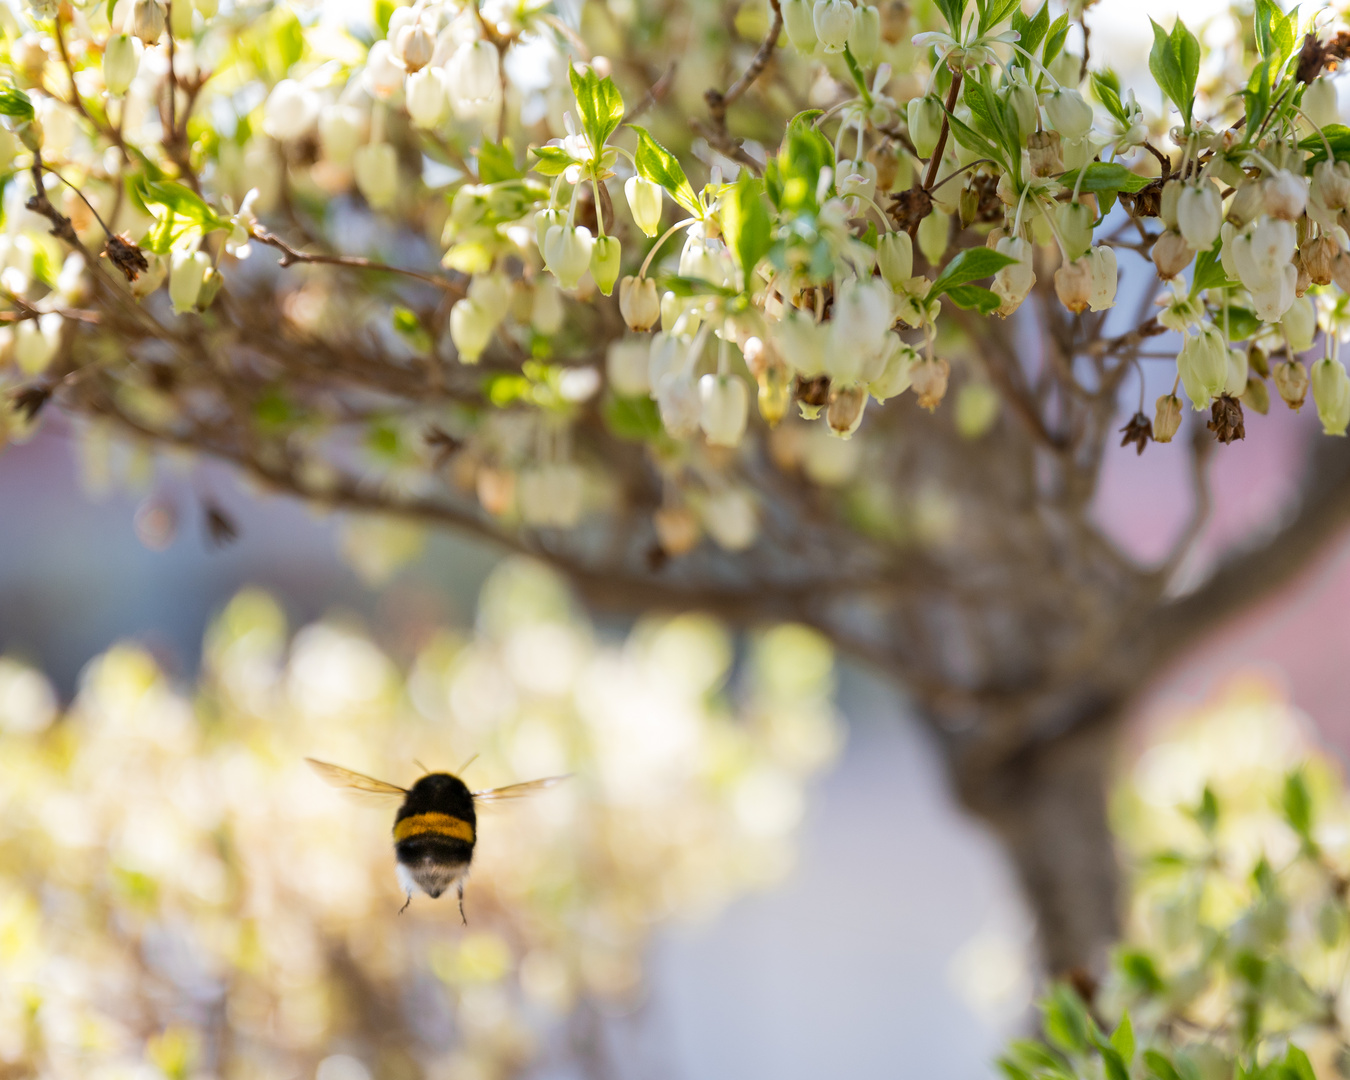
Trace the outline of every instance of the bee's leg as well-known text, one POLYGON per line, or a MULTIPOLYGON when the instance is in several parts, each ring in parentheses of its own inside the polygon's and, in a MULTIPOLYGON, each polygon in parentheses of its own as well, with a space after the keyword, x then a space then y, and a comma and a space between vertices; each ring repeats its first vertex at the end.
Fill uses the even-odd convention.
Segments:
POLYGON ((467 919, 464 910, 464 887, 462 881, 458 884, 457 889, 459 908, 463 925, 467 926, 467 919))
POLYGON ((411 902, 411 892, 409 892, 406 897, 405 904, 400 908, 398 913, 401 915, 409 906, 411 902))

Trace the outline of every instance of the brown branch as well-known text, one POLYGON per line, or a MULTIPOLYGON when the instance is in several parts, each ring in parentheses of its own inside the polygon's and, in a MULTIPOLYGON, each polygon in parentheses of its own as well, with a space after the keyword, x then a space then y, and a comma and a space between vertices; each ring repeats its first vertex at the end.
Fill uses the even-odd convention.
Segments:
POLYGON ((782 15, 779 0, 770 0, 772 15, 770 27, 747 68, 725 92, 710 88, 704 94, 711 116, 711 125, 694 121, 693 126, 720 152, 744 165, 757 175, 762 173, 762 165, 753 159, 729 133, 726 124, 726 114, 729 107, 737 101, 759 77, 767 67, 782 29, 782 15))
POLYGON ((382 263, 362 257, 304 253, 297 250, 275 235, 259 228, 252 233, 253 238, 282 252, 280 266, 287 267, 297 263, 332 265, 400 275, 433 285, 457 296, 465 295, 462 285, 447 278, 382 263))
POLYGON ((956 106, 962 79, 962 73, 958 71, 952 73, 952 80, 946 99, 942 124, 934 151, 929 161, 923 184, 924 191, 933 191, 936 176, 944 153, 949 132, 949 116, 956 106))

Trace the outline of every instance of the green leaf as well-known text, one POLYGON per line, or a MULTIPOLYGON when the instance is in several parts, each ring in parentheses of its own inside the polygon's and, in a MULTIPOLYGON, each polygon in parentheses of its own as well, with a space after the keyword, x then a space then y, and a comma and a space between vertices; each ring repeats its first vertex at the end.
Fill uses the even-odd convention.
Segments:
POLYGON ((1122 123, 1128 122, 1128 116, 1122 100, 1118 76, 1112 70, 1106 69, 1102 71, 1091 73, 1091 84, 1096 98, 1116 120, 1122 123))
POLYGON ((147 181, 139 184, 139 195, 144 205, 165 207, 171 214, 207 231, 229 227, 229 220, 218 216, 201 197, 185 185, 172 181, 147 181))
POLYGON ((981 157, 986 157, 1002 164, 1003 158, 1003 150, 988 138, 957 117, 954 113, 947 112, 950 133, 957 143, 981 157))
MULTIPOLYGON (((1044 38, 1050 24, 1048 9, 1048 0, 1045 1, 1033 17, 1028 17, 1019 9, 1013 13, 1011 27, 1019 36, 1019 45, 1029 53, 1034 53, 1044 38)), ((1026 63, 1019 52, 1017 62, 1026 63)))
POLYGON ((518 373, 502 372, 489 375, 483 381, 483 394, 496 408, 504 408, 519 400, 528 398, 532 392, 533 384, 530 379, 518 373))
POLYGON ((1284 1061, 1285 1067, 1293 1072, 1298 1080, 1316 1080, 1315 1074, 1307 1054, 1301 1049, 1291 1043, 1287 1050, 1284 1061))
POLYGON ((1286 820, 1290 826, 1306 844, 1312 845, 1312 801, 1303 772, 1299 769, 1288 774, 1285 780, 1281 802, 1283 812, 1286 820))
MULTIPOLYGON (((1193 296, 1203 290, 1213 288, 1233 288, 1238 284, 1228 278, 1221 261, 1221 240, 1217 240, 1211 249, 1201 253, 1196 260, 1190 295, 1193 296)), ((1212 800, 1213 794, 1207 786, 1206 791, 1212 800)))
POLYGON ((425 329, 416 313, 406 307, 398 306, 392 310, 392 324, 394 329, 413 348, 422 353, 430 352, 434 343, 430 333, 425 329))
POLYGON ((1015 12, 1020 13, 1020 0, 988 0, 987 4, 982 6, 978 25, 978 35, 983 36, 1015 12))
POLYGON ((519 179, 525 174, 517 167, 510 147, 502 143, 493 143, 485 139, 476 150, 476 156, 478 160, 478 179, 480 184, 490 184, 502 181, 519 179))
POLYGON ((661 438, 664 430, 656 402, 649 397, 623 397, 611 394, 603 401, 602 412, 605 423, 614 435, 627 441, 648 442, 661 438))
POLYGON ((1325 138, 1315 133, 1302 139, 1298 145, 1300 150, 1311 153, 1310 166, 1327 159, 1326 144, 1330 143, 1332 153, 1336 161, 1350 160, 1350 127, 1340 124, 1331 124, 1322 128, 1322 134, 1325 138))
POLYGON ((737 291, 728 287, 716 284, 705 279, 673 274, 661 276, 657 283, 662 291, 669 291, 680 297, 717 295, 730 299, 738 295, 737 291))
POLYGON ((724 237, 742 271, 743 290, 751 289, 753 270, 772 245, 772 222, 763 198, 763 181, 753 179, 747 172, 743 172, 734 188, 726 193, 720 201, 720 218, 724 237))
POLYGON ((817 188, 821 174, 827 168, 832 170, 836 165, 832 143, 808 122, 798 125, 795 120, 788 127, 778 153, 765 167, 765 186, 770 198, 781 211, 817 210, 817 188))
POLYGON ((0 88, 0 115, 14 117, 18 122, 31 121, 34 116, 34 111, 31 101, 25 91, 12 87, 0 88))
POLYGON ((1250 339, 1263 329, 1264 325, 1250 309, 1229 306, 1226 313, 1229 340, 1235 342, 1250 339))
POLYGON ((1165 985, 1151 956, 1141 950, 1131 949, 1124 949, 1118 954, 1116 962, 1121 972, 1131 984, 1148 994, 1155 994, 1161 991, 1165 985))
POLYGON ((1064 13, 1052 23, 1046 35, 1042 60, 1043 64, 1048 66, 1058 57, 1066 41, 1070 24, 1068 14, 1064 13))
POLYGON ((1156 1080, 1181 1080, 1181 1076, 1170 1060, 1161 1053, 1155 1050, 1148 1050, 1144 1052, 1143 1059, 1146 1067, 1156 1080))
POLYGON ((592 152, 598 156, 602 151, 608 139, 619 126, 624 114, 624 106, 621 95, 610 77, 599 78, 593 69, 587 68, 584 73, 578 71, 575 65, 569 65, 570 82, 577 102, 583 128, 590 140, 592 152))
POLYGON ((1043 1004, 1045 1033, 1049 1041, 1058 1048, 1069 1054, 1081 1053, 1088 1048, 1091 1023, 1081 999, 1072 989, 1063 984, 1057 984, 1043 1004))
POLYGON ((1127 1066, 1132 1062, 1135 1052, 1135 1038, 1128 1010, 1123 1013, 1122 1019, 1110 1038, 1110 1043, 1116 1050, 1127 1066))
POLYGON ((678 160, 649 134, 645 128, 633 125, 639 141, 635 155, 636 169, 642 177, 663 187, 683 209, 701 220, 704 216, 704 209, 678 160))
POLYGON ((1098 1041, 1098 1048, 1104 1064, 1107 1080, 1130 1080, 1128 1070, 1120 1054, 1115 1048, 1105 1041, 1098 1041))
POLYGON ((536 157, 532 167, 535 172, 545 176, 558 176, 577 161, 565 150, 561 147, 549 146, 540 146, 529 151, 536 157))
POLYGON ((976 310, 985 315, 991 314, 998 309, 1001 303, 1000 297, 989 289, 973 285, 958 285, 947 289, 946 295, 956 306, 965 310, 976 310))
POLYGON ((1078 184, 1079 170, 1072 170, 1061 175, 1058 180, 1067 190, 1076 188, 1081 192, 1103 193, 1108 191, 1136 193, 1151 182, 1149 178, 1138 175, 1119 163, 1091 162, 1084 168, 1082 184, 1078 184))
POLYGON ((1278 70, 1293 51, 1297 28, 1297 8, 1287 16, 1273 0, 1255 0, 1253 17, 1254 31, 1258 52, 1265 59, 1271 61, 1273 69, 1278 70))
POLYGON ((1193 112, 1195 88, 1199 68, 1200 48, 1197 40, 1178 17, 1170 36, 1157 23, 1150 19, 1154 34, 1154 44, 1149 57, 1150 72, 1164 93, 1176 106, 1189 127, 1193 112))
POLYGON ((959 39, 962 37, 961 30, 962 19, 966 5, 966 0, 935 0, 936 5, 946 20, 953 36, 959 39))
POLYGON ((963 285, 991 276, 1004 267, 1018 261, 1010 256, 986 247, 976 247, 963 250, 951 260, 934 282, 928 294, 930 299, 963 285))

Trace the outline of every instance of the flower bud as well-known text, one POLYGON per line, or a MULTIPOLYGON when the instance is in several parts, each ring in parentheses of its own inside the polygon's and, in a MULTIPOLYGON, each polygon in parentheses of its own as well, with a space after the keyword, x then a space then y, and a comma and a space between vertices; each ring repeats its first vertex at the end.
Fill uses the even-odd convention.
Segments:
POLYGON ((1280 320, 1280 324, 1290 346, 1295 353, 1310 349, 1314 341, 1317 328, 1316 311, 1311 300, 1307 298, 1300 298, 1291 304, 1280 320))
POLYGON ((1224 388, 1225 393, 1234 397, 1240 397, 1246 390, 1249 377, 1249 364, 1246 350, 1228 348, 1228 375, 1224 388))
POLYGON ((1305 89, 1300 106, 1310 122, 1320 128, 1339 123, 1339 109, 1336 89, 1331 77, 1322 77, 1316 79, 1305 89))
POLYGON ((948 247, 950 237, 949 230, 949 215, 934 208, 920 223, 917 233, 920 251, 930 263, 935 265, 940 262, 948 247))
POLYGON ((535 218, 535 231, 537 247, 542 258, 544 250, 546 238, 548 231, 552 226, 565 224, 567 216, 565 210, 549 208, 537 212, 535 218))
POLYGON ((364 116, 359 109, 352 105, 334 104, 324 107, 319 116, 318 123, 319 142, 324 158, 338 165, 349 165, 364 136, 364 116))
POLYGON ((1304 244, 1300 252, 1301 261, 1309 276, 1312 283, 1319 285, 1328 285, 1332 282, 1334 262, 1341 253, 1340 245, 1330 236, 1324 233, 1304 244))
POLYGON ((502 91, 499 53, 495 46, 483 39, 459 46, 446 64, 445 84, 451 107, 456 117, 467 120, 477 118, 499 101, 502 91))
POLYGON ((687 439, 697 431, 702 409, 698 388, 691 376, 677 371, 670 371, 652 382, 652 395, 657 402, 662 423, 667 433, 674 439, 687 439))
POLYGON ((949 362, 944 359, 929 360, 924 358, 911 367, 911 385, 918 398, 918 404, 932 413, 946 393, 950 370, 949 362))
POLYGON ((748 393, 744 381, 733 375, 706 374, 699 381, 699 392, 701 403, 699 423, 709 444, 730 447, 738 446, 744 436, 748 415, 748 393))
POLYGON ((883 280, 894 290, 899 290, 913 275, 913 251, 911 238, 903 231, 885 233, 878 241, 877 254, 877 261, 883 280))
POLYGON ((1262 415, 1267 415, 1269 411, 1270 401, 1268 390, 1263 380, 1252 373, 1248 378, 1246 386, 1241 396, 1241 400, 1245 408, 1249 408, 1262 415))
POLYGON ((828 326, 816 324, 809 316, 794 314, 784 318, 776 327, 777 344, 783 356, 797 373, 807 378, 813 378, 824 373, 826 348, 829 332, 828 326))
POLYGON ((1190 264, 1196 253, 1194 248, 1179 233, 1168 230, 1162 233, 1155 242, 1152 249, 1152 256, 1158 277, 1163 280, 1175 279, 1190 264))
POLYGON ((1153 440, 1158 443, 1169 443, 1179 428, 1182 416, 1182 401, 1173 394, 1159 396, 1155 405, 1155 415, 1152 426, 1153 440))
POLYGON ((611 296, 621 268, 621 245, 619 240, 612 236, 602 236, 595 239, 593 244, 590 265, 591 274, 601 292, 606 296, 611 296))
POLYGON ((533 286, 530 313, 530 324, 535 331, 544 336, 552 336, 562 328, 566 316, 561 293, 554 279, 542 275, 536 278, 533 286))
POLYGON ((1329 212, 1335 213, 1350 208, 1350 162, 1326 160, 1318 163, 1313 167, 1309 193, 1309 202, 1329 212))
POLYGON ((1092 244, 1092 229, 1094 216, 1087 205, 1079 201, 1058 204, 1056 211, 1056 219, 1060 237, 1064 245, 1066 259, 1074 260, 1085 254, 1092 244))
POLYGON ((1221 334, 1214 325, 1204 325, 1195 336, 1187 336, 1178 357, 1177 368, 1183 384, 1195 410, 1200 411, 1207 407, 1211 398, 1224 392, 1228 380, 1229 368, 1228 350, 1221 334))
POLYGON ((1017 310, 1030 292, 1036 280, 1032 262, 1032 247, 1028 241, 1020 237, 1005 237, 997 241, 995 250, 1018 260, 1016 263, 1003 267, 995 275, 990 289, 1002 300, 996 314, 1005 318, 1017 310))
POLYGON ((863 386, 838 387, 832 387, 826 413, 827 424, 832 434, 840 438, 849 439, 860 425, 868 397, 868 391, 863 386))
POLYGON ((612 342, 606 353, 606 371, 610 387, 616 394, 626 397, 644 397, 650 392, 649 367, 650 347, 646 339, 624 338, 612 342))
POLYGON ((1057 130, 1043 130, 1032 133, 1028 139, 1029 159, 1032 177, 1056 176, 1064 171, 1064 162, 1062 154, 1062 137, 1057 130))
POLYGON ((1177 230, 1189 246, 1199 251, 1208 251, 1219 236, 1222 222, 1222 202, 1219 191, 1211 181, 1205 180, 1185 185, 1179 195, 1176 210, 1177 230))
POLYGON ((181 2, 170 5, 168 9, 169 19, 169 27, 175 38, 179 40, 186 40, 191 38, 193 26, 193 6, 190 0, 181 0, 181 2))
POLYGON ((136 50, 136 42, 129 34, 110 36, 105 47, 102 65, 104 81, 109 93, 115 97, 120 97, 126 92, 137 73, 139 66, 139 57, 136 50))
POLYGON ((440 121, 446 110, 447 101, 441 72, 437 69, 423 67, 407 77, 405 88, 405 104, 413 125, 424 130, 434 128, 440 121))
POLYGON ((907 118, 910 137, 918 156, 923 159, 929 159, 935 151, 945 114, 941 101, 932 94, 910 100, 907 105, 907 118))
POLYGON ((1262 194, 1264 207, 1267 213, 1274 217, 1287 221, 1296 221, 1305 212, 1307 197, 1307 182, 1302 176, 1298 176, 1285 169, 1280 169, 1268 176, 1262 183, 1262 194))
POLYGON ((157 44, 163 34, 166 23, 164 6, 157 0, 135 0, 132 10, 131 33, 148 47, 157 44))
POLYGON ((1054 129, 1067 139, 1080 139, 1091 129, 1093 120, 1093 109, 1076 89, 1057 89, 1050 94, 1045 104, 1046 113, 1054 129))
POLYGON ((1273 374, 1273 380, 1280 396, 1291 409, 1298 411, 1304 402, 1308 387, 1308 375, 1302 364, 1295 360, 1289 360, 1276 365, 1273 374))
POLYGON ((619 300, 621 314, 630 329, 640 332, 650 330, 660 318, 660 306, 655 281, 649 278, 628 275, 620 282, 619 300))
POLYGON ((395 40, 394 53, 409 73, 416 73, 430 63, 434 52, 435 40, 429 31, 418 20, 404 26, 399 30, 395 40))
POLYGON ((880 51, 881 39, 881 22, 879 10, 874 6, 861 5, 856 9, 852 29, 848 36, 848 48, 859 64, 865 69, 873 65, 880 51))
POLYGON ((817 43, 812 12, 812 0, 782 0, 781 9, 784 24, 790 43, 800 52, 809 56, 814 52, 817 43))
POLYGON ((175 315, 195 310, 207 273, 211 267, 211 259, 206 253, 199 250, 194 252, 181 250, 173 252, 169 277, 169 293, 175 315))
POLYGON ((574 289, 591 266, 592 252, 595 243, 589 230, 583 226, 554 225, 547 230, 543 254, 546 266, 555 275, 563 289, 574 289))
POLYGON ((396 150, 389 143, 374 143, 360 147, 355 151, 352 162, 358 189, 373 209, 378 210, 388 209, 394 202, 399 186, 396 150))
POLYGON ((646 236, 651 237, 656 235, 660 227, 663 205, 663 190, 660 185, 643 177, 636 175, 627 179, 624 186, 625 195, 634 221, 646 236))
POLYGON ((855 22, 855 10, 849 0, 815 0, 812 10, 813 24, 816 36, 827 54, 837 54, 843 52, 855 22))
POLYGON ((449 323, 450 335, 458 353, 459 359, 463 364, 476 364, 491 338, 498 322, 477 300, 466 298, 458 301, 451 308, 449 323))
POLYGON ((1350 421, 1350 379, 1343 364, 1330 358, 1324 358, 1313 365, 1311 380, 1313 394, 1319 418, 1325 434, 1344 436, 1350 421))

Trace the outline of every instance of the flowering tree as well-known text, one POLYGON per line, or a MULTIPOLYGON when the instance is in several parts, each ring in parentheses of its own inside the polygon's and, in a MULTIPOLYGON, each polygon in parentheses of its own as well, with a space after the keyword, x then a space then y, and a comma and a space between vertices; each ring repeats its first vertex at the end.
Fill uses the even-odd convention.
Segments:
MULTIPOLYGON (((261 484, 333 507, 449 526, 547 560, 592 602, 627 609, 701 606, 740 623, 795 618, 897 677, 938 733, 960 796, 1004 838, 1040 917, 1051 968, 1090 964, 1116 932, 1116 871, 1104 813, 1103 778, 1116 719, 1148 677, 1216 621, 1295 574, 1348 516, 1350 455, 1327 443, 1283 532, 1178 599, 1168 585, 1206 518, 1205 461, 1212 445, 1244 437, 1244 410, 1313 404, 1325 432, 1343 435, 1350 420, 1350 380, 1336 354, 1349 285, 1350 129, 1338 124, 1332 71, 1350 45, 1325 8, 1302 20, 1263 0, 1208 57, 1188 26, 1154 27, 1150 86, 1137 97, 1110 68, 1084 5, 1020 7, 1016 0, 938 0, 917 26, 902 0, 640 3, 592 0, 561 12, 540 1, 376 3, 364 22, 331 5, 124 0, 78 5, 45 1, 0 9, 4 33, 4 379, 8 437, 21 437, 55 405, 88 421, 78 430, 227 459, 261 484), (1194 519, 1161 566, 1140 566, 1117 549, 1089 515, 1104 454, 1119 425, 1140 451, 1177 435, 1187 404, 1210 417, 1188 446, 1196 487, 1194 519), (1174 388, 1146 412, 1139 364, 1163 334, 1180 335, 1174 388), (1118 272, 1140 283, 1116 308, 1118 272)), ((214 505, 206 520, 220 538, 233 526, 214 505)))

